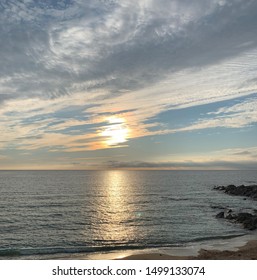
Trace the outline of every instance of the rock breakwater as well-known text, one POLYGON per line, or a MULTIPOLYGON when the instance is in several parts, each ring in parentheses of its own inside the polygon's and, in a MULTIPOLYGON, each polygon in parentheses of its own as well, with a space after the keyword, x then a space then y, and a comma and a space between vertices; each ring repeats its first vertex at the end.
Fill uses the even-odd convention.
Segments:
MULTIPOLYGON (((219 212, 216 216, 216 218, 228 220, 232 222, 241 224, 245 229, 252 230, 256 230, 257 228, 257 211, 255 210, 254 209, 253 213, 243 212, 239 212, 237 213, 228 208, 224 208, 223 211, 219 212)), ((233 185, 230 185, 226 186, 218 186, 214 187, 215 190, 222 191, 227 194, 232 195, 246 197, 256 200, 257 200, 257 185, 251 185, 247 186, 243 185, 237 186, 233 185)))

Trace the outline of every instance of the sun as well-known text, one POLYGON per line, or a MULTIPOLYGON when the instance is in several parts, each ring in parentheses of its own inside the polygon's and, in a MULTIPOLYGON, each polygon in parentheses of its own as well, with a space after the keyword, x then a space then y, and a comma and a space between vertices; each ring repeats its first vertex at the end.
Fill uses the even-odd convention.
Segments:
POLYGON ((123 143, 127 141, 129 130, 127 126, 126 121, 124 118, 112 116, 105 119, 109 122, 107 123, 109 123, 104 129, 101 133, 102 136, 106 137, 105 144, 106 142, 107 146, 115 146, 121 143, 123 143))

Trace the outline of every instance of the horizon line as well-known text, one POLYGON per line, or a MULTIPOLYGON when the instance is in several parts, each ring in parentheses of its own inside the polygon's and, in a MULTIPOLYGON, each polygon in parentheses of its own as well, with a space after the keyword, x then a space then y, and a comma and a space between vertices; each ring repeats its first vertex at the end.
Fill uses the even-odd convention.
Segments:
POLYGON ((101 168, 97 169, 0 169, 0 173, 2 171, 116 171, 120 170, 129 171, 257 171, 257 169, 167 169, 147 168, 105 168, 101 168))

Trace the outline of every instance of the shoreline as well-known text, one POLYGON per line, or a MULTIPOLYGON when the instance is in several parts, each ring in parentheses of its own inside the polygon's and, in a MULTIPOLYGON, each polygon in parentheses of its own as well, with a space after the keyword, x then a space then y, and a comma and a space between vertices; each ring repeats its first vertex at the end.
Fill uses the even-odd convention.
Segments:
POLYGON ((248 241, 244 246, 236 248, 236 250, 209 250, 201 249, 197 256, 181 256, 169 255, 158 253, 142 254, 138 254, 128 256, 120 259, 121 260, 257 260, 257 240, 248 241))
POLYGON ((199 244, 195 243, 184 247, 162 248, 157 249, 153 250, 132 252, 128 252, 113 259, 118 260, 257 260, 257 231, 256 233, 251 234, 224 240, 213 240, 199 244))
POLYGON ((17 258, 15 256, 8 258, 2 256, 0 259, 8 259, 15 260, 19 259, 28 260, 89 260, 98 260, 227 260, 252 260, 250 259, 257 260, 257 231, 251 232, 253 233, 231 238, 206 240, 199 242, 192 242, 188 243, 183 246, 163 247, 141 249, 121 250, 115 250, 107 252, 83 253, 44 255, 24 255, 17 258))

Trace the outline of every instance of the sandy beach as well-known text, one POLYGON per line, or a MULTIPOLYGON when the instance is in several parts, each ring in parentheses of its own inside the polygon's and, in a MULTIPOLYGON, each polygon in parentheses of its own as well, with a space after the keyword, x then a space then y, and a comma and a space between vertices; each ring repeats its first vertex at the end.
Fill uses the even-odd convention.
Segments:
POLYGON ((196 256, 176 256, 158 253, 140 254, 131 255, 121 259, 126 260, 257 260, 257 240, 250 240, 245 245, 240 247, 236 250, 207 250, 203 249, 199 250, 198 255, 196 256))

